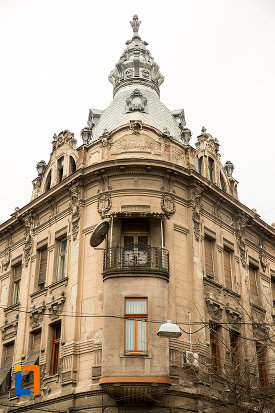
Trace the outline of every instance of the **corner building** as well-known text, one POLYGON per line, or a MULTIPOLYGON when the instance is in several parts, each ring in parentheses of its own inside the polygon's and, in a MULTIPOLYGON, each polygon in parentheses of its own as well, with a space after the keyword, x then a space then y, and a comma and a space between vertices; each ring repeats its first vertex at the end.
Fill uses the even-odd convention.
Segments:
MULTIPOLYGON (((237 182, 232 176, 234 165, 229 161, 223 166, 220 161, 219 144, 203 127, 194 147, 190 145, 191 131, 186 127, 184 110, 171 111, 160 101, 159 88, 164 79, 156 63, 139 34, 139 20, 136 15, 131 22, 133 36, 109 77, 113 87, 113 101, 104 111, 90 109, 87 125, 81 132, 83 143, 79 148, 72 132, 66 130, 53 137, 52 150, 48 164, 42 161, 37 164, 38 176, 33 182, 32 202, 13 213, 10 219, 0 226, 0 281, 1 329, 0 412, 94 412, 118 413, 125 412, 231 412, 241 408, 245 411, 272 411, 272 391, 274 384, 274 317, 275 287, 274 228, 262 221, 256 211, 246 207, 238 200, 237 182), (14 364, 36 364, 41 366, 41 392, 39 396, 16 396, 14 386, 14 364), (177 323, 183 331, 180 338, 162 338, 157 335, 160 325, 168 320, 177 323), (98 246, 90 247, 91 235, 98 246)), ((33 388, 33 376, 23 371, 22 376, 23 387, 33 388)))

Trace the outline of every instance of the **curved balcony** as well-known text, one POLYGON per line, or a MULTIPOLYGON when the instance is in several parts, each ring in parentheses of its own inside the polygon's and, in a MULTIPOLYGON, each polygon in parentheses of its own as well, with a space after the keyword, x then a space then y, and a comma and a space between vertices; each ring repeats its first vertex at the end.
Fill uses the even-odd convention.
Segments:
POLYGON ((142 243, 130 243, 122 247, 116 247, 104 250, 103 278, 107 278, 114 275, 118 276, 119 275, 138 273, 139 274, 154 274, 169 279, 169 251, 160 247, 152 247, 142 243))

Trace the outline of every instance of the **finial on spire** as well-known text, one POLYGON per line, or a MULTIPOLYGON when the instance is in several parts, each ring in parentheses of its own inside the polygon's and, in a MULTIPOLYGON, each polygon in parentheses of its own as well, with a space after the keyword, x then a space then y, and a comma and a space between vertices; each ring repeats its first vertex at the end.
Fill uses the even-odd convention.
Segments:
POLYGON ((130 23, 131 24, 134 34, 138 34, 139 27, 141 22, 138 20, 138 16, 136 15, 134 15, 133 18, 132 22, 131 20, 130 23))

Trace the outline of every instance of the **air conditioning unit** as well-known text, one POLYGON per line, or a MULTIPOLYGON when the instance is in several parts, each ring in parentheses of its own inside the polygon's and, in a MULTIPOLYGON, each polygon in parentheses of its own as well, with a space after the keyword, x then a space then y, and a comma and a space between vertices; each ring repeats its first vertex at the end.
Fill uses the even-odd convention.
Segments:
POLYGON ((184 351, 183 354, 183 366, 189 364, 187 365, 198 366, 198 353, 197 353, 190 351, 184 351))

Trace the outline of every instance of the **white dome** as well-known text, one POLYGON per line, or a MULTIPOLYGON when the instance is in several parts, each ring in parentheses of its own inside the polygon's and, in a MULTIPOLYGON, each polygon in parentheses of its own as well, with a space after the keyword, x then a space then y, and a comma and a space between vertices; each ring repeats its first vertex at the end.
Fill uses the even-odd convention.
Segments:
POLYGON ((172 113, 159 99, 158 93, 148 86, 133 84, 121 88, 116 94, 112 102, 102 113, 97 123, 92 130, 92 142, 102 136, 105 129, 110 132, 123 125, 129 124, 130 120, 140 120, 145 124, 152 126, 162 132, 166 129, 168 130, 173 138, 180 140, 180 129, 176 120, 172 113), (139 111, 127 112, 126 107, 126 100, 137 88, 147 100, 147 108, 146 113, 139 111))

